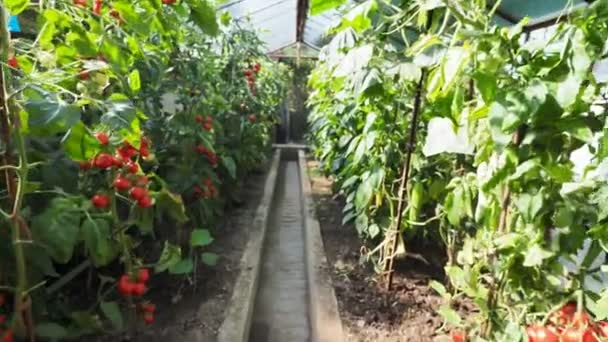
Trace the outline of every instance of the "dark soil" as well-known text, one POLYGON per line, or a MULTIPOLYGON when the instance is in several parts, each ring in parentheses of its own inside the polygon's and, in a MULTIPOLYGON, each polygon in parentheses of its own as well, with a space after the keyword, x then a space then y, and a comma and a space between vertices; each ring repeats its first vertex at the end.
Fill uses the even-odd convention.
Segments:
POLYGON ((333 182, 313 171, 318 164, 314 161, 309 161, 309 169, 313 170, 311 178, 317 216, 320 222, 325 247, 329 263, 333 270, 332 276, 347 341, 352 342, 419 342, 432 341, 439 335, 437 331, 442 326, 442 319, 436 312, 442 300, 427 284, 432 280, 440 280, 444 279, 441 262, 436 262, 442 250, 425 247, 408 246, 409 250, 414 256, 397 261, 393 291, 387 292, 379 282, 380 278, 369 264, 360 264, 361 248, 364 244, 357 235, 355 228, 350 225, 342 226, 342 209, 344 205, 342 200, 333 196, 331 188, 333 182), (430 262, 430 264, 418 260, 415 256, 419 256, 430 262))
POLYGON ((214 241, 207 251, 217 253, 220 257, 217 266, 211 267, 201 264, 196 271, 196 282, 193 278, 180 281, 174 276, 161 275, 152 277, 149 294, 145 298, 156 304, 157 309, 155 317, 156 321, 153 325, 145 327, 140 325, 136 332, 117 335, 109 335, 95 339, 90 337, 83 337, 81 341, 113 342, 124 341, 142 342, 191 341, 199 341, 212 342, 216 340, 218 331, 224 319, 236 280, 240 271, 239 266, 241 257, 249 238, 248 228, 253 220, 258 205, 261 199, 269 164, 263 170, 248 177, 240 195, 239 202, 244 203, 238 207, 228 208, 222 221, 214 227, 204 227, 211 229, 214 241))

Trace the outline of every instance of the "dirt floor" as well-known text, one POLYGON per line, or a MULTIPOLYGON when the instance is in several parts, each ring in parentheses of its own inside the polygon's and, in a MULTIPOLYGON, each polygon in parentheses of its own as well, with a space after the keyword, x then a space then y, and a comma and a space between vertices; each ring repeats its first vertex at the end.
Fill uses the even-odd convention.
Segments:
POLYGON ((202 265, 196 271, 196 288, 193 286, 194 282, 186 280, 182 282, 176 281, 176 277, 158 276, 151 279, 149 299, 157 305, 156 322, 151 326, 139 327, 136 332, 98 338, 84 337, 80 341, 112 342, 123 341, 143 342, 192 341, 212 342, 216 340, 218 331, 224 319, 233 288, 240 271, 239 266, 240 260, 248 240, 248 226, 253 220, 258 205, 262 198, 268 165, 264 170, 252 175, 246 180, 240 199, 243 204, 237 207, 229 208, 221 223, 211 230, 214 240, 208 251, 217 253, 220 257, 217 266, 213 267, 202 265))
MULTIPOLYGON (((332 182, 315 171, 316 161, 309 160, 310 174, 316 206, 316 212, 320 223, 329 264, 333 267, 333 280, 347 341, 352 342, 419 342, 434 341, 438 335, 437 330, 442 326, 442 318, 434 312, 441 303, 441 298, 435 294, 428 284, 431 279, 440 280, 444 277, 440 266, 430 266, 414 258, 399 260, 394 280, 394 290, 389 293, 377 282, 378 278, 370 264, 360 264, 360 251, 363 244, 352 226, 342 226, 342 216, 343 200, 333 197, 331 189, 332 182)), ((420 248, 426 252, 416 251, 427 260, 437 258, 435 251, 424 248, 420 248)), ((410 250, 414 251, 415 247, 411 245, 410 250)))

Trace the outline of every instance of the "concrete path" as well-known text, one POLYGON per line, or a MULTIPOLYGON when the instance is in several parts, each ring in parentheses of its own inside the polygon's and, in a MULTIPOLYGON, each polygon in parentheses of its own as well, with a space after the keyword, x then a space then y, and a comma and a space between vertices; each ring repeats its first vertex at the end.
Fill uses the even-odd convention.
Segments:
POLYGON ((269 223, 258 292, 256 300, 249 342, 308 342, 311 338, 311 331, 309 319, 309 298, 306 273, 304 227, 302 195, 300 184, 298 162, 287 160, 282 162, 280 166, 276 192, 269 223))

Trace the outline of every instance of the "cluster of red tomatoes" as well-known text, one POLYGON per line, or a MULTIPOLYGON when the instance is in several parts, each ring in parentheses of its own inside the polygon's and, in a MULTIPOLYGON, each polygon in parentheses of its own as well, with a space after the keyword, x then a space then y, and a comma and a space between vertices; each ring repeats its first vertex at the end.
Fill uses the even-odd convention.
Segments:
MULTIPOLYGON (((13 340, 13 331, 9 329, 5 330, 0 329, 0 341, 3 342, 12 342, 13 340)), ((6 303, 6 297, 4 293, 0 293, 0 308, 2 308, 6 303)), ((5 324, 6 320, 7 319, 5 315, 1 314, 0 315, 0 327, 1 327, 5 324)))
POLYGON ((255 88, 255 75, 259 73, 261 69, 261 65, 257 62, 252 68, 248 69, 245 70, 245 76, 247 80, 250 90, 254 97, 256 93, 255 88))
MULTIPOLYGON (((117 172, 112 185, 117 192, 128 192, 130 198, 136 202, 139 207, 144 208, 148 208, 152 206, 152 199, 147 188, 149 181, 147 177, 143 175, 138 175, 139 171, 139 165, 131 159, 138 155, 144 158, 149 157, 149 142, 146 138, 142 138, 139 151, 126 141, 117 148, 114 156, 105 152, 99 154, 90 161, 81 162, 80 165, 81 170, 88 170, 94 167, 104 171, 115 169, 117 172)), ((107 208, 110 204, 110 197, 104 193, 97 193, 91 199, 92 204, 97 208, 102 209, 107 208)), ((110 142, 108 134, 101 132, 95 136, 102 146, 109 146, 110 142)))
POLYGON ((202 127, 207 131, 209 131, 213 130, 213 119, 211 116, 203 117, 202 115, 198 115, 196 118, 196 121, 200 123, 202 123, 202 127))
POLYGON ((216 197, 219 193, 213 182, 210 178, 207 178, 203 180, 203 187, 198 186, 198 185, 194 187, 194 194, 195 198, 206 198, 204 199, 212 198, 216 197))
MULTIPOLYGON (((117 286, 120 294, 126 297, 132 296, 139 297, 143 296, 147 290, 147 284, 150 278, 150 271, 146 268, 140 268, 135 275, 129 274, 124 274, 119 278, 117 286)), ((155 304, 144 303, 140 305, 140 307, 143 314, 143 319, 146 324, 151 324, 154 322, 155 304)))
POLYGON ((544 325, 532 325, 526 328, 529 342, 596 342, 608 337, 608 321, 593 322, 588 313, 584 311, 578 312, 576 303, 569 303, 550 316, 548 324, 544 325))
MULTIPOLYGON (((576 303, 568 303, 558 311, 550 315, 547 325, 538 324, 527 326, 526 331, 528 342, 594 342, 605 341, 608 336, 608 321, 604 321, 594 322, 586 311, 578 312, 576 303)), ((451 334, 453 342, 463 342, 467 341, 466 334, 461 331, 456 331, 451 334)))
POLYGON ((217 157, 217 155, 210 150, 204 146, 200 145, 199 144, 196 148, 197 152, 203 155, 205 155, 213 167, 217 167, 218 162, 217 157))
POLYGON ((154 319, 154 315, 156 308, 155 304, 150 303, 144 303, 140 305, 141 312, 143 313, 143 318, 144 322, 148 325, 154 323, 155 317, 154 319))

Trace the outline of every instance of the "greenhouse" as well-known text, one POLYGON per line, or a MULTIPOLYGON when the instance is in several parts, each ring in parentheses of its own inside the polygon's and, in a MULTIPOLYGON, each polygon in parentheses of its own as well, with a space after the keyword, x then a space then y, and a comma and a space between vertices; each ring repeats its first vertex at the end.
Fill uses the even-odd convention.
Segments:
POLYGON ((0 342, 124 341, 243 342, 608 342, 608 199, 608 0, 0 0, 0 342))

